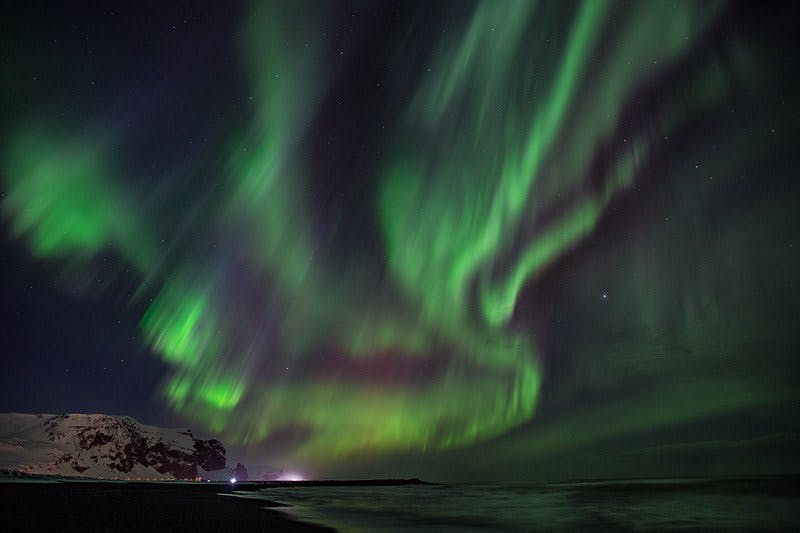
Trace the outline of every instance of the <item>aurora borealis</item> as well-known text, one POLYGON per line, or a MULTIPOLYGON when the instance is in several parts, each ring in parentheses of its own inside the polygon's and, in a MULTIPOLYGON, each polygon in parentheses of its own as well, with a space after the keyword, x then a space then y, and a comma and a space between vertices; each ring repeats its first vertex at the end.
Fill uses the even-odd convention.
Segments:
MULTIPOLYGON (((67 9, 67 16, 36 6, 20 8, 4 38, 2 173, 4 245, 15 265, 38 265, 55 286, 28 307, 47 307, 48 297, 95 302, 109 322, 131 320, 139 368, 159 378, 132 403, 203 428, 260 460, 323 472, 426 472, 449 477, 534 476, 568 453, 591 464, 591 452, 641 466, 653 449, 773 438, 797 441, 798 363, 797 155, 798 85, 787 43, 795 7, 759 8, 721 2, 481 2, 264 2, 203 9, 190 5, 67 9)), ((23 321, 13 318, 5 357, 27 342, 23 321)), ((49 356, 52 375, 84 349, 74 344, 49 356)), ((96 376, 68 377, 75 386, 102 388, 96 376)), ((20 293, 8 281, 5 301, 9 318, 20 293)), ((108 353, 109 366, 123 354, 108 353)))

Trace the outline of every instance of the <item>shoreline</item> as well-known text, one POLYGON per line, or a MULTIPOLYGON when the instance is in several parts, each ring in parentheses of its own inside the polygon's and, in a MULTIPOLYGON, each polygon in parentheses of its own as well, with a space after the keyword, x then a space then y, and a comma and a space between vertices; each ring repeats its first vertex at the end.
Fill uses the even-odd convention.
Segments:
POLYGON ((557 531, 626 529, 630 530, 795 530, 800 522, 797 503, 800 491, 797 475, 724 479, 706 478, 660 479, 546 483, 426 483, 415 480, 334 480, 295 482, 164 482, 39 479, 0 481, 0 506, 6 517, 4 532, 43 531, 108 531, 112 532, 229 530, 235 528, 276 531, 332 531, 339 527, 350 530, 426 528, 433 531, 445 526, 460 529, 550 530, 557 531))

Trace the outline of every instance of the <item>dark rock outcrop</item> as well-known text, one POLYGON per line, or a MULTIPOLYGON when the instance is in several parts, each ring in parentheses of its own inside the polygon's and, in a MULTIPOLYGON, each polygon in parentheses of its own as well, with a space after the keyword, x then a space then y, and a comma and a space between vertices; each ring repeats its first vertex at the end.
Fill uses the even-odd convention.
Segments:
POLYGON ((198 465, 205 470, 210 471, 222 469, 226 467, 226 451, 221 442, 215 439, 207 440, 194 440, 194 446, 198 465))
POLYGON ((248 473, 244 465, 240 463, 237 463, 236 468, 231 471, 231 478, 235 478, 238 481, 248 481, 249 477, 248 473))

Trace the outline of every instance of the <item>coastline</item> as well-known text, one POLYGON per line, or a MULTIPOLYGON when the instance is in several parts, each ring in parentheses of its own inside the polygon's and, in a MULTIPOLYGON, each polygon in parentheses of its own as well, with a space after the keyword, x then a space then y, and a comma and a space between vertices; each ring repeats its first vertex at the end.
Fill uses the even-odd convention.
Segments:
POLYGON ((492 482, 428 483, 417 480, 331 480, 296 482, 138 482, 41 478, 0 482, 0 506, 4 515, 4 531, 108 531, 112 532, 169 531, 218 531, 239 528, 275 531, 328 531, 415 530, 436 532, 446 529, 454 531, 500 530, 597 531, 620 530, 653 531, 800 530, 800 479, 795 474, 763 477, 724 478, 663 478, 542 482, 492 482))

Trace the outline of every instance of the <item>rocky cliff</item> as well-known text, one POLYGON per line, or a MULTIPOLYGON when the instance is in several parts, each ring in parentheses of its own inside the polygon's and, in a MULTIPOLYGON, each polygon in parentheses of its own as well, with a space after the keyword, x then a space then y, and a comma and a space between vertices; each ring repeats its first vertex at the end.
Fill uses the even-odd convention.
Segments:
POLYGON ((226 465, 225 447, 216 439, 204 440, 196 438, 189 429, 169 429, 144 425, 129 417, 98 414, 29 414, 9 413, 0 415, 0 467, 26 473, 128 479, 193 479, 199 474, 224 469, 226 465))

